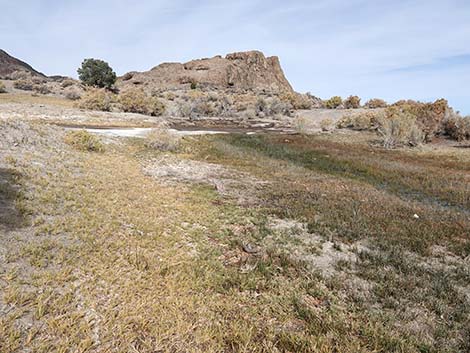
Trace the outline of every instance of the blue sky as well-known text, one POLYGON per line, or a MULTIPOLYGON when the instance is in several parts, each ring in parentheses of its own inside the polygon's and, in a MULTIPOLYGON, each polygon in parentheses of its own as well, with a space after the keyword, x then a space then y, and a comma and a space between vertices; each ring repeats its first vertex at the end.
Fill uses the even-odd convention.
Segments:
POLYGON ((335 95, 347 96, 354 93, 364 98, 380 97, 390 101, 407 98, 429 101, 445 96, 457 110, 470 115, 470 0, 351 0, 347 1, 331 0, 230 0, 176 0, 172 1, 148 0, 83 0, 79 1, 65 0, 0 0, 0 47, 15 56, 26 61, 44 73, 76 76, 76 70, 83 58, 92 57, 101 58, 109 62, 119 75, 132 70, 144 71, 164 61, 183 61, 237 51, 257 49, 268 55, 278 55, 286 75, 296 90, 313 94, 325 98, 335 95))

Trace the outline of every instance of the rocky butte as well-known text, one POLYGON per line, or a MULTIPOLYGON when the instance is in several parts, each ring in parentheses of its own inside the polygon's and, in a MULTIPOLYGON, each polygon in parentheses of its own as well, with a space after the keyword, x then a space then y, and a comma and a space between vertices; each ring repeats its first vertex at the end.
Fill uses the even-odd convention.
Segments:
POLYGON ((229 54, 224 57, 218 56, 190 61, 186 63, 163 63, 146 72, 130 72, 119 78, 117 84, 118 88, 127 88, 131 86, 142 86, 146 91, 157 90, 172 90, 185 89, 191 86, 204 87, 219 90, 229 89, 271 92, 272 93, 293 92, 293 88, 286 78, 280 64, 279 58, 275 56, 267 57, 260 51, 249 51, 229 54))

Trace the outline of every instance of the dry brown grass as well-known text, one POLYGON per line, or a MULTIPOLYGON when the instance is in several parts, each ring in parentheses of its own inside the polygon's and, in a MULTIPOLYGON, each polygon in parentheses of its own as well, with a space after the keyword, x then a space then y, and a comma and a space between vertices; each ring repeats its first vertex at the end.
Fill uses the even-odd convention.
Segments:
POLYGON ((72 101, 65 99, 61 97, 47 96, 35 96, 28 94, 16 94, 7 93, 0 95, 0 104, 11 103, 22 103, 29 104, 27 103, 38 104, 43 104, 56 106, 63 107, 73 107, 74 105, 72 101))

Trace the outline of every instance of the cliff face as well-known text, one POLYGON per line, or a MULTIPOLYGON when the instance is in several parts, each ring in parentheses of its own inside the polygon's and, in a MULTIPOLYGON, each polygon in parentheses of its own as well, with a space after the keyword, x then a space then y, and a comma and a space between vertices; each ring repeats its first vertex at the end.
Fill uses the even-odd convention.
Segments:
POLYGON ((185 89, 193 83, 199 86, 209 87, 215 89, 226 89, 231 88, 235 89, 259 91, 263 90, 275 93, 284 92, 293 92, 292 88, 285 76, 277 57, 266 57, 260 51, 251 51, 228 54, 225 58, 218 56, 208 59, 200 59, 191 61, 184 64, 178 63, 164 63, 146 72, 131 72, 118 79, 118 87, 123 88, 140 84, 145 90, 160 89, 185 89))
POLYGON ((0 78, 6 78, 15 72, 20 71, 28 73, 34 76, 38 76, 45 77, 45 75, 35 70, 31 66, 24 62, 11 56, 5 51, 0 49, 0 78))

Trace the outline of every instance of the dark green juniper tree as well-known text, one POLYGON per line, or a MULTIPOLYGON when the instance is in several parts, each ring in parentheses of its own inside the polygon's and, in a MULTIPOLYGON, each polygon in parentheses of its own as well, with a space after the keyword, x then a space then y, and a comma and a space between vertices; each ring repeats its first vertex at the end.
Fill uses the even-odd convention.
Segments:
POLYGON ((111 88, 116 80, 116 74, 113 70, 108 63, 102 60, 90 58, 83 61, 81 67, 77 71, 80 79, 83 83, 87 85, 92 86, 103 88, 111 88))

